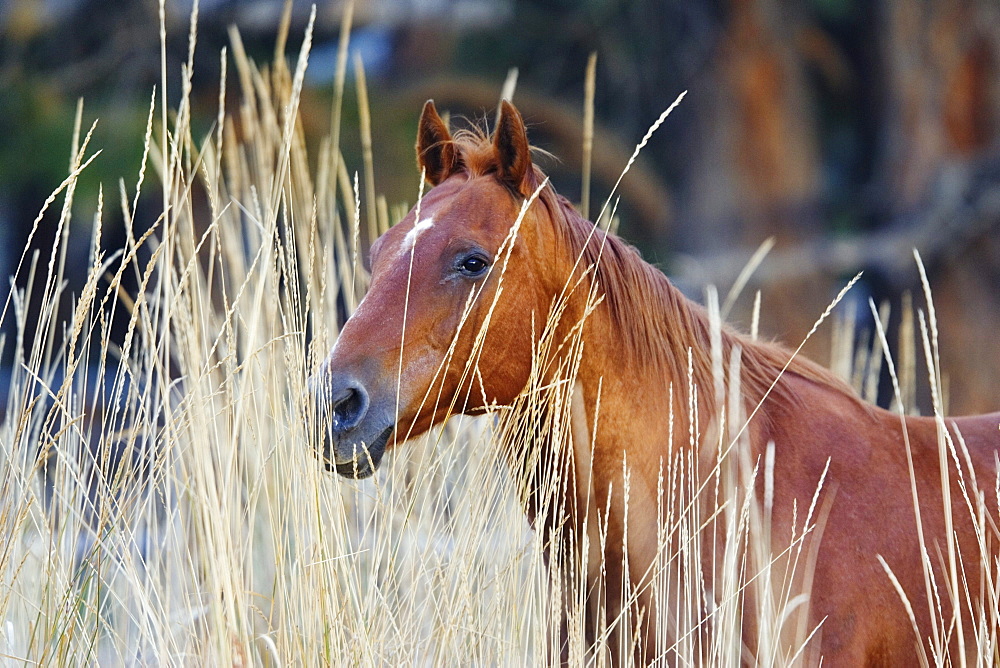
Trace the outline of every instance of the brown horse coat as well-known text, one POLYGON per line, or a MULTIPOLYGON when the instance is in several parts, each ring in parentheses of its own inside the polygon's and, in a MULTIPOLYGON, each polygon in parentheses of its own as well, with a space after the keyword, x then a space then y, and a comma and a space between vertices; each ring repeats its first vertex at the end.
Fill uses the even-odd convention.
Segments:
MULTIPOLYGON (((518 404, 531 378, 558 376, 557 371, 573 365, 573 483, 556 491, 566 518, 540 520, 529 497, 525 511, 567 539, 585 534, 584 516, 597 513, 606 524, 602 613, 613 619, 625 603, 642 620, 612 637, 624 647, 635 635, 638 647, 611 652, 643 662, 673 657, 671 634, 656 626, 672 623, 651 594, 662 502, 658 490, 665 460, 689 447, 692 432, 711 440, 721 407, 713 389, 711 330, 706 310, 688 300, 622 240, 597 230, 552 190, 533 163, 520 113, 504 101, 493 139, 473 131, 453 137, 430 102, 423 108, 417 144, 418 160, 432 188, 409 214, 372 246, 372 286, 313 382, 325 433, 321 450, 327 467, 357 478, 373 474, 386 448, 422 433, 451 413, 518 404), (628 468, 629 508, 624 505, 624 469, 628 468), (544 337, 553 344, 538 352, 544 337)), ((747 462, 773 461, 773 493, 757 478, 758 493, 772 493, 771 537, 776 553, 789 545, 794 518, 800 523, 821 479, 825 480, 815 532, 806 539, 812 560, 808 604, 811 656, 828 666, 911 665, 932 646, 933 624, 925 573, 933 573, 932 603, 944 623, 940 647, 973 652, 972 617, 996 615, 996 460, 1000 439, 1000 414, 944 420, 907 417, 904 425, 912 456, 913 486, 901 416, 866 404, 827 371, 806 360, 793 359, 783 347, 754 341, 724 327, 719 337, 725 361, 737 351, 742 374, 739 388, 747 415, 763 400, 739 443, 747 462), (948 482, 942 483, 940 426, 969 446, 944 451, 948 482), (942 488, 952 508, 955 549, 950 551, 942 488), (914 507, 915 487, 928 557, 925 570, 914 507), (912 620, 880 557, 911 601, 912 620), (963 614, 962 638, 951 621, 956 597, 963 614), (955 463, 965 472, 964 487, 956 482, 955 463), (977 503, 985 512, 974 526, 977 503)), ((752 604, 744 612, 742 661, 759 660, 752 604)), ((600 576, 593 555, 584 556, 592 596, 600 576)), ((711 590, 715 557, 705 554, 703 566, 711 590)), ((588 639, 593 640, 601 620, 589 619, 588 639)))

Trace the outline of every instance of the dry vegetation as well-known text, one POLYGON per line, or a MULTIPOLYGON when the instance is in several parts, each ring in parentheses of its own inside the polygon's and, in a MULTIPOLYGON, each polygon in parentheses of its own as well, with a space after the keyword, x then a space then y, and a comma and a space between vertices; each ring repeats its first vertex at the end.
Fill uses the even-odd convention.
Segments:
MULTIPOLYGON (((25 257, 19 269, 28 287, 10 292, 2 311, 24 332, 28 295, 41 295, 41 315, 34 341, 6 341, 16 354, 8 408, 0 430, 0 654, 10 661, 50 664, 532 665, 546 660, 560 613, 568 612, 572 662, 603 661, 612 649, 587 647, 583 632, 583 583, 570 559, 545 567, 541 551, 549 537, 533 533, 523 516, 521 495, 500 455, 512 444, 531 453, 529 433, 569 448, 571 367, 562 371, 566 384, 529 383, 519 405, 476 420, 457 418, 390 457, 373 481, 354 483, 323 473, 310 448, 305 381, 336 336, 338 303, 351 310, 365 290, 367 277, 358 258, 361 228, 375 235, 389 225, 389 207, 373 192, 370 157, 353 178, 337 147, 347 51, 341 53, 331 135, 311 157, 302 137, 296 108, 309 52, 309 33, 292 72, 281 57, 264 69, 246 59, 236 33, 222 63, 235 64, 240 106, 233 118, 220 106, 216 128, 208 137, 192 137, 187 82, 176 106, 159 93, 151 101, 145 170, 103 197, 92 226, 92 263, 81 295, 64 293, 65 249, 76 178, 94 156, 88 134, 78 131, 72 154, 73 171, 38 216, 58 216, 61 232, 50 256, 25 257), (156 221, 133 220, 140 189, 149 187, 153 170, 167 204, 156 221), (101 252, 102 227, 113 224, 130 229, 128 246, 113 253, 101 252), (122 345, 111 343, 108 322, 122 309, 130 319, 122 345), (65 300, 74 300, 71 322, 58 322, 53 315, 65 300), (125 275, 134 275, 143 288, 130 295, 120 286, 125 275)), ((665 468, 661 482, 665 513, 654 587, 672 622, 661 629, 664 644, 695 664, 739 665, 744 614, 756 607, 760 664, 813 663, 807 619, 810 558, 800 538, 817 528, 819 496, 802 512, 796 540, 783 551, 771 549, 768 500, 745 493, 761 475, 770 490, 769 462, 741 461, 742 401, 729 397, 730 418, 711 434, 720 447, 710 472, 688 453, 679 453, 665 468), (717 588, 706 590, 701 536, 714 517, 717 588)), ((883 347, 856 354, 843 344, 845 367, 878 371, 883 347)), ((982 626, 979 663, 990 664, 996 648, 996 619, 969 620, 982 626)), ((719 359, 719 389, 725 374, 739 374, 737 363, 719 359)), ((551 486, 560 484, 558 457, 553 458, 551 486)), ((873 392, 862 371, 858 383, 873 392)))

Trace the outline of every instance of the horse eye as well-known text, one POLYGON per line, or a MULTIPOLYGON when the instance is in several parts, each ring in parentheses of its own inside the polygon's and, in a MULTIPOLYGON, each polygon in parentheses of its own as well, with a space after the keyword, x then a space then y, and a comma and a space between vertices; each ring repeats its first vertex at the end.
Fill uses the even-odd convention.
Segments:
POLYGON ((470 255, 462 260, 459 266, 459 271, 463 274, 470 277, 477 277, 483 274, 489 266, 488 261, 480 255, 470 255))

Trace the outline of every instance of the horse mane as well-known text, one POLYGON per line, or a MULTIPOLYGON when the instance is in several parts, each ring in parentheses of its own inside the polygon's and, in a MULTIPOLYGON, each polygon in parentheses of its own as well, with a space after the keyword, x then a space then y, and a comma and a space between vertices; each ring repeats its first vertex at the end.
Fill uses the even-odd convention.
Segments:
MULTIPOLYGON (((707 309, 684 296, 661 271, 644 261, 637 250, 621 238, 600 228, 582 217, 567 199, 557 194, 550 183, 539 194, 539 202, 548 209, 557 234, 584 270, 590 267, 603 295, 611 318, 620 334, 625 354, 641 365, 656 365, 664 370, 664 377, 675 380, 675 393, 686 405, 689 371, 700 396, 712 409, 715 405, 710 323, 707 309)), ((827 369, 799 355, 792 359, 792 352, 780 344, 755 340, 722 322, 721 339, 725 377, 732 351, 739 346, 743 397, 756 405, 770 390, 770 396, 797 406, 798 402, 786 380, 790 373, 862 402, 856 393, 843 381, 827 369), (784 375, 774 384, 786 364, 784 375)), ((460 168, 472 177, 495 173, 499 165, 488 132, 478 125, 456 131, 451 140, 460 158, 460 168)), ((529 173, 529 187, 537 188, 546 178, 539 167, 534 165, 529 173)))
MULTIPOLYGON (((497 172, 499 166, 494 148, 488 131, 480 124, 470 123, 468 127, 461 128, 454 133, 449 141, 456 149, 456 153, 459 157, 459 168, 464 171, 471 177, 488 175, 497 172)), ((536 188, 544 181, 545 176, 538 167, 533 165, 528 174, 526 185, 532 189, 536 188)), ((542 149, 532 146, 530 151, 534 154, 552 155, 542 149)))
MULTIPOLYGON (((619 237, 600 228, 580 215, 571 203, 548 186, 540 197, 553 215, 557 232, 583 267, 591 267, 603 293, 611 318, 622 337, 624 352, 640 364, 661 366, 680 386, 674 390, 686 395, 689 373, 702 398, 713 406, 714 375, 711 347, 711 326, 707 309, 683 295, 660 270, 643 260, 638 250, 619 237)), ((770 391, 770 396, 798 404, 786 380, 790 373, 860 401, 854 390, 831 371, 800 355, 792 357, 792 352, 781 344, 753 339, 724 322, 721 326, 723 373, 725 378, 733 349, 740 348, 741 389, 745 398, 755 404, 770 391)))

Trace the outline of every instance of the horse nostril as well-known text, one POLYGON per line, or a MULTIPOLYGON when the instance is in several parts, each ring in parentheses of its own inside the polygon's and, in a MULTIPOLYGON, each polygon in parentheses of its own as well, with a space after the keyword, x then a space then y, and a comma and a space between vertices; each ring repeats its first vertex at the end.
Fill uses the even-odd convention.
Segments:
POLYGON ((352 382, 341 388, 332 397, 332 427, 334 431, 339 432, 347 431, 355 427, 365 416, 368 406, 368 396, 363 386, 352 382))

